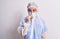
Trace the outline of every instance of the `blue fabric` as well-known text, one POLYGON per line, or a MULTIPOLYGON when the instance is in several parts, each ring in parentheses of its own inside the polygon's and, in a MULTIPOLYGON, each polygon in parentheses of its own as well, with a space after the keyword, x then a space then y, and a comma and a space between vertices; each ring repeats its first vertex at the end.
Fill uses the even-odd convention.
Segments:
MULTIPOLYGON (((41 39, 41 35, 42 33, 47 31, 46 26, 44 20, 39 20, 39 18, 37 17, 34 25, 35 25, 33 33, 33 38, 31 39, 41 39), (41 22, 39 21, 42 21, 43 25, 43 27, 41 26, 41 22)), ((29 24, 27 35, 25 35, 24 39, 30 39, 29 36, 30 38, 31 30, 31 26, 32 22, 30 22, 30 26, 29 24)), ((23 29, 25 21, 25 18, 22 23, 21 25, 20 23, 20 27, 19 25, 20 29, 23 29)))

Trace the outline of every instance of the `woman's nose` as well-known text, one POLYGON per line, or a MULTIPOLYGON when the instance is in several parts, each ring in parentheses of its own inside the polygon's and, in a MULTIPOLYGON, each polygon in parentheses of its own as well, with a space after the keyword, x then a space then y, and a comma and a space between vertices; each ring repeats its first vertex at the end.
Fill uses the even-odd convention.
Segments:
POLYGON ((31 10, 31 13, 33 13, 33 10, 31 10))

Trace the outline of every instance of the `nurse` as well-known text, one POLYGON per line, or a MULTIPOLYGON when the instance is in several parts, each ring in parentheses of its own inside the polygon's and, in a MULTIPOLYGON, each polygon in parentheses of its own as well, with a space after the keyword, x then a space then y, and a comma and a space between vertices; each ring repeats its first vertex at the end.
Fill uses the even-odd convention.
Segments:
POLYGON ((38 6, 33 2, 29 3, 27 6, 28 16, 25 17, 22 22, 19 26, 17 30, 18 30, 19 33, 22 32, 22 37, 23 35, 24 39, 46 39, 46 31, 47 31, 45 23, 43 19, 39 17, 38 17, 37 13, 38 15, 38 9, 37 8, 38 6))

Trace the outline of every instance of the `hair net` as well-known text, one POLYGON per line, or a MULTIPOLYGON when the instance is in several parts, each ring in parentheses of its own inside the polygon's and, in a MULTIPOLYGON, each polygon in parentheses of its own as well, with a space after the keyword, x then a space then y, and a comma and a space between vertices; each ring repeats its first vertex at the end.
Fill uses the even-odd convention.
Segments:
POLYGON ((32 2, 30 2, 29 4, 28 2, 27 8, 29 8, 31 6, 35 6, 37 8, 38 7, 36 3, 32 2))

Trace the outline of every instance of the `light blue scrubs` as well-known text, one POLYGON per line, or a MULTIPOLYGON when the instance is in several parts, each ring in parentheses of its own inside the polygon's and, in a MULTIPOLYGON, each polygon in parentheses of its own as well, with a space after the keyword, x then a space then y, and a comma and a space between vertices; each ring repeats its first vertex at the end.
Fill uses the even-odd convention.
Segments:
MULTIPOLYGON (((40 19, 38 17, 36 17, 36 20, 34 25, 33 36, 32 39, 41 39, 41 36, 43 32, 46 32, 47 31, 46 26, 44 20, 40 19), (42 22, 43 25, 43 28, 41 24, 41 22, 42 22), (42 21, 40 22, 40 21, 42 21)), ((31 35, 31 25, 32 25, 32 21, 30 21, 30 24, 28 28, 27 34, 24 36, 24 39, 30 39, 30 35, 31 35)), ((24 23, 27 23, 25 22, 25 18, 22 23, 19 25, 20 29, 23 29, 24 26, 24 23)))

